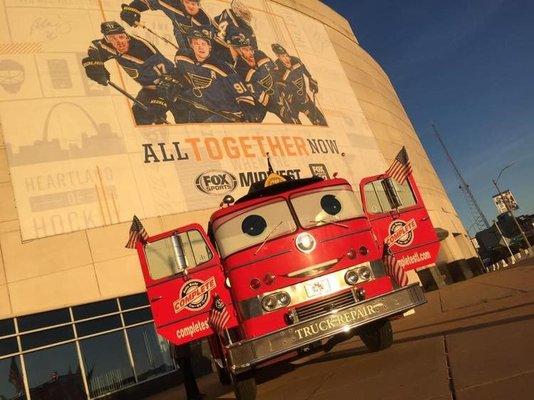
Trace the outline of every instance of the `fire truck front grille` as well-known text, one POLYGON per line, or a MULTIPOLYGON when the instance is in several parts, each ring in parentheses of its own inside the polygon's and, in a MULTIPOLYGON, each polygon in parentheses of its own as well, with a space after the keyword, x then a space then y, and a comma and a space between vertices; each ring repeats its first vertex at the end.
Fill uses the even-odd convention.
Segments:
POLYGON ((296 312, 299 321, 307 320, 330 311, 352 305, 356 303, 353 293, 350 291, 346 291, 348 292, 341 293, 301 307, 296 307, 296 312))

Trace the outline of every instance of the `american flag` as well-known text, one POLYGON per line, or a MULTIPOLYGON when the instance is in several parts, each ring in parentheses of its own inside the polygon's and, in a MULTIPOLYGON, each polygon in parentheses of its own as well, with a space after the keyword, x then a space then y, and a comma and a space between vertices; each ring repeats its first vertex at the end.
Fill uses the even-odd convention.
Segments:
POLYGON ((227 323, 229 322, 230 316, 227 309, 225 305, 218 295, 215 295, 214 297, 212 306, 209 314, 208 323, 218 334, 220 337, 226 328, 227 323))
POLYGON ((412 171, 407 152, 404 145, 395 158, 391 166, 386 170, 385 174, 389 176, 397 181, 402 185, 410 174, 411 175, 412 171))
POLYGON ((14 386, 17 393, 18 393, 22 392, 23 388, 23 382, 21 374, 17 364, 15 360, 15 357, 12 357, 11 360, 9 375, 8 381, 14 386))
POLYGON ((407 286, 409 282, 407 275, 403 268, 398 264, 397 260, 394 255, 390 250, 387 245, 384 245, 384 250, 383 261, 385 266, 385 270, 386 274, 390 276, 399 287, 407 286))
POLYGON ((132 221, 129 233, 129 237, 128 241, 124 247, 131 249, 135 249, 137 243, 140 239, 146 241, 149 236, 138 217, 134 215, 132 221))

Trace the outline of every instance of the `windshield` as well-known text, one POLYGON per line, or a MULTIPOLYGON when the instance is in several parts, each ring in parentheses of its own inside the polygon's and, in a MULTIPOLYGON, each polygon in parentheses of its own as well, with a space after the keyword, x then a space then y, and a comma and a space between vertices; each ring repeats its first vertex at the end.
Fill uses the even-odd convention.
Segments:
POLYGON ((214 226, 215 239, 222 257, 226 257, 240 250, 256 245, 260 245, 266 240, 270 240, 275 238, 295 231, 297 227, 289 208, 286 202, 282 200, 239 212, 225 217, 215 221, 214 226))
POLYGON ((357 198, 357 194, 353 192, 348 185, 324 188, 313 192, 309 192, 292 197, 291 202, 295 210, 301 226, 305 228, 356 218, 363 214, 362 208, 357 198))

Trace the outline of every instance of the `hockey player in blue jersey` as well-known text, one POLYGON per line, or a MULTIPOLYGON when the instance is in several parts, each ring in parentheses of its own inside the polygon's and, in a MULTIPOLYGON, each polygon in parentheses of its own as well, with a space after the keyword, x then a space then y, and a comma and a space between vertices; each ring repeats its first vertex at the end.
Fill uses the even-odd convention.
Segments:
MULTIPOLYGON (((135 98, 147 107, 148 111, 141 108, 138 104, 134 104, 132 108, 135 120, 138 125, 144 125, 156 123, 161 123, 168 108, 157 95, 156 83, 161 76, 168 73, 173 67, 173 63, 162 55, 155 46, 143 39, 126 33, 123 27, 115 21, 110 21, 101 23, 101 31, 104 37, 93 41, 88 50, 88 56, 82 60, 82 64, 88 77, 99 84, 106 86, 110 78, 110 74, 105 66, 105 62, 114 58, 127 74, 143 87, 135 98)), ((170 111, 177 117, 177 112, 171 107, 170 111)))
POLYGON ((293 116, 283 91, 283 85, 276 81, 276 66, 272 60, 261 50, 256 50, 249 39, 242 34, 240 34, 231 38, 231 43, 236 50, 238 55, 236 59, 235 68, 249 91, 252 95, 263 111, 262 121, 267 111, 277 115, 280 120, 284 123, 301 123, 293 116))
POLYGON ((285 48, 278 44, 272 44, 272 49, 278 58, 275 62, 277 67, 278 81, 285 86, 285 91, 290 106, 293 112, 294 117, 298 118, 299 113, 305 114, 312 124, 317 125, 326 126, 327 124, 325 117, 315 104, 315 95, 319 90, 318 83, 314 80, 304 64, 299 58, 289 55, 285 48), (313 101, 308 93, 305 76, 309 83, 309 88, 313 95, 313 101))
POLYGON ((188 32, 192 29, 200 26, 209 27, 216 41, 213 50, 221 60, 229 63, 233 63, 233 59, 230 50, 224 41, 218 39, 218 27, 205 12, 200 5, 200 0, 133 0, 130 4, 121 4, 122 10, 120 14, 121 19, 133 27, 137 26, 141 19, 141 13, 148 10, 160 10, 172 21, 173 27, 173 32, 180 51, 189 47, 188 38, 188 32))
MULTIPOLYGON (((252 12, 238 0, 232 0, 230 8, 226 9, 219 15, 214 18, 217 25, 219 38, 231 46, 230 42, 232 38, 242 35, 249 39, 251 45, 254 50, 258 48, 256 36, 252 27, 252 12)), ((236 58, 236 54, 234 54, 234 58, 236 58)))
POLYGON ((262 114, 254 99, 241 79, 231 66, 219 60, 211 54, 212 48, 212 37, 209 27, 200 27, 189 32, 188 40, 190 48, 178 51, 175 58, 176 67, 172 74, 172 82, 169 86, 169 80, 164 81, 162 96, 171 102, 190 104, 189 117, 189 122, 259 122, 262 114))

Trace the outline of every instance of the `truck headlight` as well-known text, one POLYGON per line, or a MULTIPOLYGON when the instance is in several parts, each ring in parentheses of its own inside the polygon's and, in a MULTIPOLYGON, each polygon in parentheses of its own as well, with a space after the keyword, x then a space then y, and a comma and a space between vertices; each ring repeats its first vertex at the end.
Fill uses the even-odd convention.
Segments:
POLYGON ((265 311, 271 311, 275 309, 276 307, 277 302, 276 300, 276 296, 272 295, 268 295, 262 299, 262 307, 263 307, 265 311))
POLYGON ((291 299, 290 295, 286 292, 281 292, 273 293, 268 295, 263 298, 261 303, 262 307, 265 311, 270 311, 287 306, 291 303, 291 299))
POLYGON ((285 306, 289 305, 290 301, 291 303, 291 298, 289 294, 286 292, 281 292, 277 294, 277 298, 280 305, 285 306))
POLYGON ((350 269, 352 270, 348 270, 345 274, 345 282, 349 285, 354 285, 358 282, 359 278, 358 273, 356 269, 350 269))
POLYGON ((358 272, 359 275, 362 280, 368 280, 371 278, 372 274, 371 269, 368 267, 363 267, 359 269, 358 272))
POLYGON ((310 253, 315 249, 316 245, 316 241, 315 239, 310 233, 306 232, 303 232, 298 235, 297 236, 295 240, 296 245, 299 250, 304 253, 310 253))

